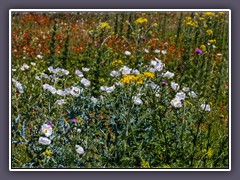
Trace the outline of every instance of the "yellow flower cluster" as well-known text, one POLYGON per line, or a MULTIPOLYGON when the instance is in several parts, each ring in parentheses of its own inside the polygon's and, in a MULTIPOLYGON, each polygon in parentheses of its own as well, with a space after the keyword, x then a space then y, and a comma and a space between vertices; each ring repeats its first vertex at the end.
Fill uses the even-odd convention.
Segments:
POLYGON ((52 153, 52 151, 48 149, 47 148, 45 152, 43 152, 43 155, 47 157, 49 159, 51 157, 52 153))
POLYGON ((193 21, 191 17, 189 15, 188 18, 187 16, 183 22, 187 24, 186 25, 192 26, 196 26, 197 28, 198 24, 198 21, 193 21))
POLYGON ((110 25, 106 22, 100 22, 99 27, 103 29, 103 28, 110 29, 110 25))
POLYGON ((122 60, 116 60, 111 63, 112 66, 119 65, 123 65, 124 64, 122 60))
POLYGON ((215 13, 211 12, 207 12, 203 13, 203 16, 207 17, 211 17, 215 16, 215 13))
POLYGON ((205 32, 209 35, 212 35, 213 33, 214 32, 210 29, 209 29, 205 32))
POLYGON ((154 78, 156 76, 151 72, 144 72, 143 74, 133 75, 123 75, 123 76, 120 81, 122 83, 128 83, 126 84, 130 83, 143 84, 144 79, 148 77, 150 78, 154 78))
POLYGON ((216 40, 214 39, 210 40, 207 41, 210 43, 216 43, 216 40))
POLYGON ((213 151, 210 147, 207 152, 208 159, 209 157, 210 159, 213 155, 213 151))
POLYGON ((151 72, 144 72, 143 75, 147 77, 154 78, 155 76, 155 74, 151 72))
POLYGON ((149 162, 142 160, 141 165, 142 168, 150 168, 149 162))
POLYGON ((206 46, 205 45, 201 45, 200 48, 204 53, 206 50, 206 46))
POLYGON ((138 18, 135 22, 140 24, 144 23, 149 21, 145 18, 138 18))

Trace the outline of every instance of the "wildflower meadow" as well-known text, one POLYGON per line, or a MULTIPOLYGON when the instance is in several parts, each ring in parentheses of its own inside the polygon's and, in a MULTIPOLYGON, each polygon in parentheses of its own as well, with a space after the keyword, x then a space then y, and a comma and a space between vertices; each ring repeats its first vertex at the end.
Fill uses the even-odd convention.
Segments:
POLYGON ((11 165, 13 169, 65 168, 66 169, 108 168, 124 169, 128 168, 139 169, 196 168, 217 169, 228 169, 230 165, 229 124, 229 11, 166 12, 156 11, 135 12, 111 11, 102 12, 98 11, 54 12, 30 12, 11 11, 11 115, 10 119, 11 165))

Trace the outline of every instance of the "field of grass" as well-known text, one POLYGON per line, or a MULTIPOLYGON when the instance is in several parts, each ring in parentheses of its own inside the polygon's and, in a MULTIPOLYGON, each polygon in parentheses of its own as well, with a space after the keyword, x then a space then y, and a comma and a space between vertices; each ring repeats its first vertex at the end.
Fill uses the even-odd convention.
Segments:
POLYGON ((228 93, 229 65, 229 50, 228 38, 229 12, 52 12, 13 12, 11 22, 12 99, 11 112, 11 158, 12 168, 229 168, 229 97, 228 93))

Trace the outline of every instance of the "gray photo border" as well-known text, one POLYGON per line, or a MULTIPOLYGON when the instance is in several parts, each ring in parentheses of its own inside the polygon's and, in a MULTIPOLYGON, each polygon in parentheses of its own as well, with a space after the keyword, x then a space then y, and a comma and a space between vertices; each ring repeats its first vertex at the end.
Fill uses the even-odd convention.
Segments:
MULTIPOLYGON (((9 103, 9 74, 8 70, 9 65, 8 58, 9 47, 8 40, 8 15, 9 9, 68 9, 115 9, 126 9, 130 8, 135 9, 186 9, 231 9, 232 15, 232 26, 231 30, 232 36, 232 50, 231 48, 232 62, 231 70, 232 78, 232 94, 233 98, 231 103, 232 107, 232 119, 231 117, 232 127, 232 146, 231 150, 232 154, 231 168, 231 172, 202 172, 201 176, 196 175, 201 172, 170 172, 166 173, 156 172, 79 172, 82 174, 75 174, 78 172, 70 172, 76 177, 81 177, 89 179, 104 178, 124 178, 134 174, 131 178, 144 179, 147 177, 155 179, 159 177, 166 178, 180 178, 187 179, 185 178, 203 179, 208 178, 221 180, 222 179, 237 179, 238 175, 239 149, 239 142, 234 140, 239 136, 239 132, 236 127, 239 127, 239 121, 235 118, 238 114, 234 110, 239 107, 239 83, 236 78, 239 76, 238 69, 239 62, 237 60, 240 54, 233 50, 238 47, 238 43, 237 39, 239 39, 237 32, 239 32, 239 24, 236 17, 240 15, 237 7, 240 7, 237 2, 220 0, 211 0, 211 2, 202 0, 201 3, 187 0, 181 0, 183 1, 176 0, 161 2, 155 0, 132 2, 131 3, 126 0, 116 2, 104 0, 100 2, 96 0, 91 0, 78 2, 73 0, 63 1, 59 1, 53 0, 47 3, 39 1, 21 0, 23 1, 11 0, 8 1, 1 1, 0 12, 1 26, 0 30, 2 45, 0 49, 1 57, 2 58, 0 68, 1 68, 0 75, 1 79, 0 84, 1 90, 2 90, 0 94, 1 104, 0 112, 2 121, 1 127, 2 136, 0 136, 1 148, 1 156, 0 174, 4 179, 13 178, 23 179, 30 178, 38 179, 54 177, 64 179, 69 176, 67 175, 60 174, 56 172, 47 172, 48 175, 42 174, 39 176, 28 174, 26 178, 24 174, 29 172, 8 172, 9 152, 8 143, 11 139, 8 139, 8 121, 9 117, 8 113, 9 103)), ((42 172, 33 172, 37 174, 42 172)))

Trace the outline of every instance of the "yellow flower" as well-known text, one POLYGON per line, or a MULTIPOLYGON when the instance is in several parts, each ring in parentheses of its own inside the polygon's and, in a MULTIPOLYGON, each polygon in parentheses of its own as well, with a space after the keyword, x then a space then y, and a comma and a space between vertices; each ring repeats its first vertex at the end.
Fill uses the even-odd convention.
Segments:
POLYGON ((212 35, 213 33, 214 32, 210 29, 209 29, 205 32, 209 35, 212 35))
POLYGON ((159 25, 156 23, 154 23, 153 26, 157 27, 159 25))
POLYGON ((207 157, 210 158, 213 156, 213 150, 210 148, 209 148, 207 153, 207 157))
POLYGON ((143 75, 147 77, 154 78, 155 76, 155 74, 151 72, 144 72, 143 75))
POLYGON ((100 22, 99 26, 101 27, 99 28, 103 28, 110 29, 110 25, 106 22, 100 22))
POLYGON ((149 21, 145 18, 138 18, 135 22, 138 24, 141 24, 147 22, 149 21))
POLYGON ((102 83, 106 82, 105 81, 104 78, 99 78, 99 82, 102 83))
POLYGON ((135 75, 124 75, 120 81, 120 82, 125 83, 131 83, 135 82, 136 78, 135 75))
POLYGON ((206 16, 211 17, 215 16, 215 13, 211 12, 207 12, 203 13, 203 16, 206 16))
POLYGON ((188 17, 184 18, 188 21, 192 20, 192 19, 189 15, 188 17))
POLYGON ((204 20, 204 18, 202 17, 200 17, 199 20, 204 20))
POLYGON ((150 168, 149 162, 142 160, 141 165, 142 168, 150 168))
POLYGON ((201 45, 200 48, 204 53, 206 50, 206 46, 205 45, 201 45))
POLYGON ((210 43, 216 43, 216 40, 214 39, 210 40, 207 41, 210 43))

